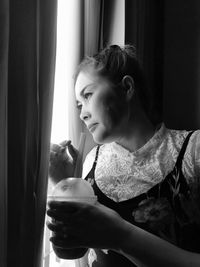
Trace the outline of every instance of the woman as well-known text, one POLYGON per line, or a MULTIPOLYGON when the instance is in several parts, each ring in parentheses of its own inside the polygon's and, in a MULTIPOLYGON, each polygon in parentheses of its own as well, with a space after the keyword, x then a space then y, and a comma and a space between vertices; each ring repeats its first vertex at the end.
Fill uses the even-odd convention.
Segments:
POLYGON ((134 47, 128 45, 121 47, 115 45, 106 48, 93 57, 84 59, 78 69, 75 79, 75 89, 77 105, 80 110, 80 117, 84 122, 98 146, 92 149, 87 156, 83 168, 83 177, 91 183, 100 204, 94 205, 75 203, 66 204, 53 202, 49 203, 48 215, 54 219, 64 222, 63 224, 49 223, 48 227, 54 232, 54 236, 51 240, 53 244, 65 248, 83 247, 90 248, 88 255, 88 266, 116 266, 200 266, 200 203, 199 199, 200 169, 200 130, 195 132, 171 130, 167 129, 164 124, 154 125, 151 118, 151 110, 152 98, 145 83, 142 71, 136 58, 134 47))

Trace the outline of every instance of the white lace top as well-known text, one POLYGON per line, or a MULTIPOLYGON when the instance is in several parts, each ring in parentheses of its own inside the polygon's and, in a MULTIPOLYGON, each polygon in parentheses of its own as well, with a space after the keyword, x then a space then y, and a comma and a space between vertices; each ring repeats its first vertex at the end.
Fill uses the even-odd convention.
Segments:
MULTIPOLYGON (((160 128, 150 140, 142 147, 136 151, 131 152, 115 142, 109 144, 105 144, 100 147, 97 165, 95 171, 95 179, 98 186, 105 195, 117 202, 126 200, 134 197, 146 192, 152 187, 163 180, 167 174, 171 172, 176 162, 177 157, 184 141, 188 133, 188 131, 171 130, 166 128, 163 123, 160 128)), ((184 157, 182 166, 184 175, 189 182, 200 182, 200 130, 196 130, 192 135, 188 144, 186 152, 184 157)), ((83 178, 88 174, 92 167, 95 158, 96 150, 96 146, 87 154, 83 167, 83 178)))

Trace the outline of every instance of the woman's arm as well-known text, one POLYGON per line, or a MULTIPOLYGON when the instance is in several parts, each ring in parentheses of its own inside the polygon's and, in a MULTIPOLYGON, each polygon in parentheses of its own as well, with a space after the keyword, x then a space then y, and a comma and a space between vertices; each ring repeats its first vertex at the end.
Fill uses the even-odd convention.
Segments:
POLYGON ((100 204, 94 205, 73 202, 65 203, 51 202, 49 204, 50 208, 47 213, 51 217, 58 221, 62 221, 63 224, 49 223, 48 226, 50 230, 54 231, 55 235, 51 240, 55 245, 67 248, 84 247, 106 249, 110 249, 122 254, 134 263, 141 267, 147 266, 152 267, 162 266, 163 267, 200 267, 200 254, 191 253, 183 250, 141 229, 129 223, 123 219, 114 211, 100 204), (65 234, 65 238, 60 238, 61 231, 65 234))
POLYGON ((125 236, 124 237, 119 245, 119 252, 125 256, 130 260, 136 264, 141 267, 161 267, 159 266, 166 267, 196 267, 200 266, 200 254, 192 253, 188 251, 183 250, 168 242, 150 233, 127 222, 126 229, 120 234, 125 236))

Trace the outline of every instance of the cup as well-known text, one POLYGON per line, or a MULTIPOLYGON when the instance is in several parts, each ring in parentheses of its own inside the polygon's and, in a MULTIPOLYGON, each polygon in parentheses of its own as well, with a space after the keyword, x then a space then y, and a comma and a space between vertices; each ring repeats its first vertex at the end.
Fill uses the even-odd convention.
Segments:
MULTIPOLYGON (((71 177, 63 180, 56 184, 51 196, 48 196, 48 200, 50 200, 62 202, 80 202, 92 204, 96 204, 97 198, 94 194, 94 192, 92 186, 86 181, 80 178, 71 177)), ((78 248, 68 249, 61 247, 59 247, 53 244, 52 246, 55 253, 59 258, 66 259, 77 259, 83 257, 86 253, 88 249, 89 248, 78 248)), ((56 222, 59 223, 63 223, 61 222, 56 222)))

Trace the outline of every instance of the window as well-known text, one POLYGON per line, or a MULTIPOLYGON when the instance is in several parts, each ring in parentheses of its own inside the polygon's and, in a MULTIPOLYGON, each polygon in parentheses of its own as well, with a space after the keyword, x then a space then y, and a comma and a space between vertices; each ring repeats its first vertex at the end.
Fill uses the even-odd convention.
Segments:
MULTIPOLYGON (((76 51, 76 30, 77 22, 76 17, 78 13, 77 8, 78 1, 58 0, 57 35, 57 41, 56 62, 55 81, 54 94, 53 113, 52 122, 51 143, 58 143, 64 140, 68 140, 68 114, 67 103, 68 91, 67 89, 73 74, 74 62, 72 54, 75 58, 76 51)), ((44 235, 43 258, 43 267, 75 267, 74 261, 70 260, 62 260, 56 257, 56 256, 49 241, 50 231, 45 227, 44 235)))

